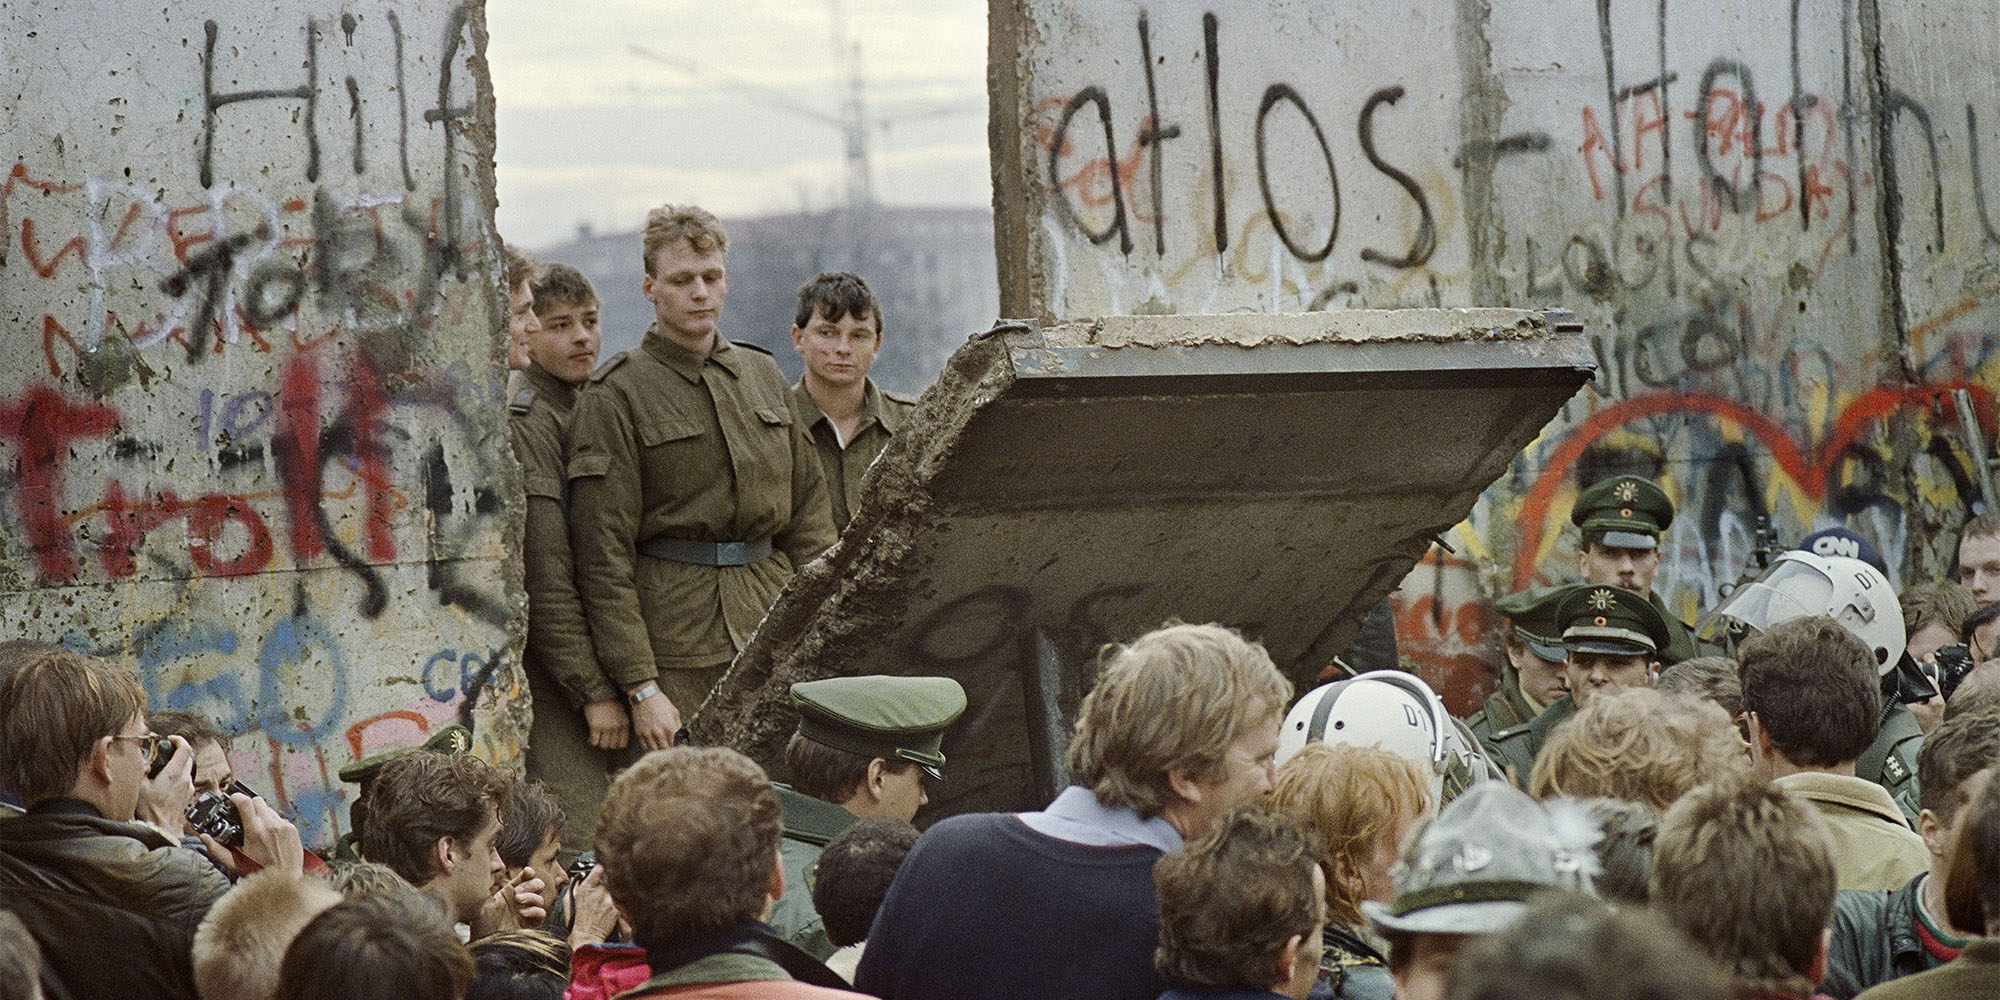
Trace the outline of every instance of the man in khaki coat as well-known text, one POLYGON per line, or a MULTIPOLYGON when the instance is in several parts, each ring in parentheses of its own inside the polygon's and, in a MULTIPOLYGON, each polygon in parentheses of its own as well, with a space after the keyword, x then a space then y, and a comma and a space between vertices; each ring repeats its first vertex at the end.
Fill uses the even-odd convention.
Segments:
POLYGON ((864 280, 852 273, 823 273, 801 287, 791 337, 795 351, 805 360, 805 375, 792 391, 793 410, 811 438, 827 479, 835 527, 844 530, 858 504, 862 476, 900 428, 914 400, 880 390, 868 375, 883 339, 883 316, 878 302, 864 280))
POLYGON ((1897 889, 1930 866, 1928 848, 1881 785, 1856 776, 1855 762, 1875 739, 1880 718, 1881 697, 1874 656, 1866 643, 1831 617, 1813 616, 1785 620, 1750 637, 1740 646, 1738 655, 1753 769, 1809 804, 1826 823, 1839 889, 1882 890, 1897 889))
POLYGON ((567 523, 564 454, 566 427, 578 393, 596 365, 600 344, 599 297, 587 278, 570 265, 552 263, 541 267, 532 284, 532 307, 540 325, 526 334, 531 363, 511 376, 509 390, 510 427, 516 455, 522 466, 526 504, 522 553, 529 614, 524 662, 534 709, 525 761, 529 777, 545 782, 563 805, 561 838, 568 854, 590 848, 595 819, 613 772, 631 761, 622 752, 630 739, 624 690, 654 678, 649 667, 626 664, 619 674, 609 675, 599 666, 576 589, 567 523))
POLYGON ((830 545, 835 536, 821 467, 789 406, 789 389, 769 352, 725 339, 717 330, 726 295, 726 235, 716 217, 699 207, 667 205, 650 212, 643 235, 646 275, 641 286, 657 317, 640 345, 600 369, 580 395, 571 419, 568 446, 570 525, 578 588, 600 662, 609 674, 630 669, 649 678, 627 689, 634 738, 642 749, 664 749, 748 639, 793 571, 830 545))

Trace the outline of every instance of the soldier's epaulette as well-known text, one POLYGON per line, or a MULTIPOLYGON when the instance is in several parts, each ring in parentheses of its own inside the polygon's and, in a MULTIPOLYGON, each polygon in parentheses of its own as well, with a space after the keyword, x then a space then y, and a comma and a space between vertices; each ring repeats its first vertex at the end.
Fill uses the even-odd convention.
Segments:
POLYGON ((1889 784, 1901 784, 1914 776, 1900 756, 1891 751, 1883 762, 1883 776, 1889 784))
POLYGON ((1534 723, 1530 722, 1494 732, 1490 738, 1495 741, 1504 740, 1528 732, 1534 723))
POLYGON ((531 410, 536 391, 532 385, 522 385, 513 394, 509 403, 510 412, 516 415, 525 415, 531 410))
POLYGON ((618 353, 600 364, 591 374, 590 381, 595 382, 600 381, 625 361, 630 353, 638 348, 633 348, 618 353))
POLYGON ((748 349, 774 357, 773 352, 768 348, 758 344, 746 341, 731 340, 730 343, 734 346, 748 349))

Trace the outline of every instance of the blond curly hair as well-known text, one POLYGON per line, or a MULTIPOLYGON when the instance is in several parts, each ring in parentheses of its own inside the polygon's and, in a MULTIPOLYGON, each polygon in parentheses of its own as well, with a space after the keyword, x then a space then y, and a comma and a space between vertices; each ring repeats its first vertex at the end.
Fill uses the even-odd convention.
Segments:
POLYGON ((1691 788, 1747 765, 1746 747, 1728 714, 1713 702, 1686 695, 1666 694, 1645 687, 1598 694, 1583 708, 1552 731, 1530 774, 1528 792, 1538 800, 1561 796, 1615 798, 1642 803, 1663 812, 1691 788))

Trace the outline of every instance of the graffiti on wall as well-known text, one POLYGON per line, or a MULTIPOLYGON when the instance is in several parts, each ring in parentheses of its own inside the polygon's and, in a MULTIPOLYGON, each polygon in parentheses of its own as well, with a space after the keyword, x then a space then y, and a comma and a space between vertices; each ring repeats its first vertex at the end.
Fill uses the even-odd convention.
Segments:
MULTIPOLYGON (((0 190, 0 335, 12 338, 0 386, 0 616, 12 637, 57 642, 133 665, 154 705, 208 714, 232 735, 235 768, 298 817, 310 842, 329 844, 346 825, 345 792, 331 775, 355 756, 417 741, 433 725, 471 721, 483 752, 502 760, 518 752, 522 694, 515 641, 518 580, 507 560, 511 479, 495 352, 499 324, 491 217, 491 96, 483 65, 484 24, 476 5, 350 5, 339 14, 299 2, 251 23, 214 4, 135 10, 126 68, 81 80, 12 68, 22 119, 47 121, 48 143, 21 150, 0 190)), ((0 17, 24 55, 9 66, 63 66, 67 47, 93 41, 89 17, 41 9, 0 17)))
POLYGON ((1023 50, 1016 170, 1033 209, 1020 260, 1029 310, 1060 319, 1109 313, 1271 311, 1442 305, 1565 306, 1585 319, 1600 372, 1515 464, 1393 596, 1403 654, 1468 712, 1499 667, 1490 600, 1513 589, 1576 578, 1578 537, 1567 516, 1580 485, 1627 470, 1659 478, 1679 507, 1656 586, 1671 608, 1692 621, 1743 577, 1762 518, 1786 541, 1831 524, 1856 530, 1889 556, 1897 585, 1949 572, 1959 524, 1992 506, 1979 468, 1994 437, 2000 244, 1987 197, 1995 180, 1977 126, 2000 118, 2000 92, 1972 50, 1938 46, 2000 16, 1974 3, 1862 15, 1855 5, 1763 5, 1725 12, 1670 0, 1543 4, 1512 0, 1396 13, 1280 1, 1249 12, 1225 7, 1104 1, 1057 10, 1026 0, 1015 7, 1026 24, 1066 28, 1023 50), (1955 390, 1969 395, 1977 441, 1956 412, 1955 390))

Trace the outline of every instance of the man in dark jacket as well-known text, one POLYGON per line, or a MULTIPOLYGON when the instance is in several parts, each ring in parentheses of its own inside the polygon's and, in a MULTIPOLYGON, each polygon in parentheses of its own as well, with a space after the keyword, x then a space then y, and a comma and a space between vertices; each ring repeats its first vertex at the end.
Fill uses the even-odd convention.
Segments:
MULTIPOLYGON (((14 912, 32 932, 43 951, 42 986, 49 1000, 141 997, 195 1000, 190 953, 192 937, 209 907, 229 888, 229 881, 192 840, 178 843, 161 829, 177 829, 192 792, 193 751, 182 737, 162 738, 146 731, 144 691, 132 676, 101 660, 59 649, 27 654, 0 682, 0 783, 27 805, 26 814, 0 821, 0 907, 14 912), (149 767, 160 755, 169 755, 162 771, 149 777, 149 767)), ((257 798, 233 795, 247 835, 243 852, 258 864, 299 873, 302 855, 298 831, 257 798)))
POLYGON ((1836 1000, 1848 1000, 1871 987, 1950 962, 1980 929, 1955 929, 1945 917, 1944 874, 1956 834, 1973 796, 2000 760, 2000 709, 1986 709, 1951 718, 1935 729, 1923 744, 1918 765, 1922 807, 1918 826, 1930 855, 1931 867, 1895 890, 1841 891, 1837 896, 1831 932, 1828 969, 1820 991, 1836 1000))

